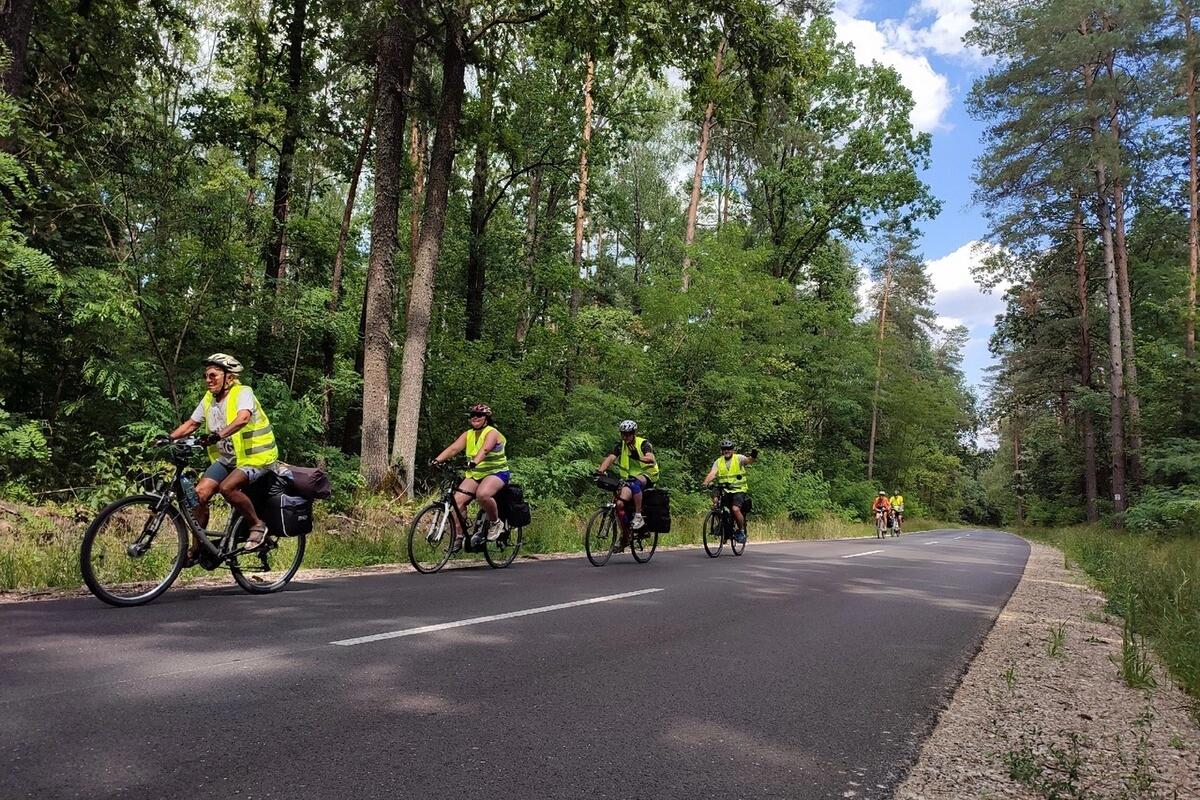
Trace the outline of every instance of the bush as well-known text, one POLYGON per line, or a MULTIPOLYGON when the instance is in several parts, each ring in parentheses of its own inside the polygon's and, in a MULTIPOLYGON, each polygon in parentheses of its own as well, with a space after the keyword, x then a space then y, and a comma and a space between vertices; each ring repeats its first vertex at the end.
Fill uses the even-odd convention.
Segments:
POLYGON ((1176 532, 1194 536, 1200 535, 1200 486, 1185 486, 1177 489, 1147 488, 1134 506, 1129 509, 1125 517, 1126 525, 1133 531, 1158 534, 1176 532))

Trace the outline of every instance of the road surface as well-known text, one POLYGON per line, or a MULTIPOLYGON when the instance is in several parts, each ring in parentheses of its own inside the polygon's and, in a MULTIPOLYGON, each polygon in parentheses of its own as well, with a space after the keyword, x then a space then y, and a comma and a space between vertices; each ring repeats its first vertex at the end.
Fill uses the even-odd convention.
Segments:
POLYGON ((942 531, 894 539, 750 544, 744 556, 709 559, 701 549, 659 552, 648 566, 618 554, 602 569, 581 558, 517 563, 507 570, 457 569, 431 576, 398 573, 299 582, 276 596, 250 596, 237 589, 174 589, 147 607, 115 610, 90 597, 0 606, 0 798, 529 798, 872 798, 889 796, 1022 573, 1029 547, 1014 535, 986 531, 942 531))

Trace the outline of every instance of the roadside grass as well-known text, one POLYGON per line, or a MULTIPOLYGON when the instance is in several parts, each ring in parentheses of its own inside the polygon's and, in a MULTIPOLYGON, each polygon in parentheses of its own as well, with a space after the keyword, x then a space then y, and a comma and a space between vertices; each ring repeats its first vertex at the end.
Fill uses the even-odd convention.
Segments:
POLYGON ((1142 637, 1149 641, 1180 685, 1191 695, 1200 701, 1200 539, 1193 537, 1156 537, 1096 526, 1084 526, 1062 529, 1028 529, 1020 531, 1024 536, 1059 547, 1088 574, 1108 599, 1107 610, 1124 618, 1122 674, 1130 686, 1147 685, 1153 680, 1145 655, 1142 637))
MULTIPOLYGON (((78 563, 80 541, 90 519, 55 508, 22 507, 17 514, 9 514, 0 526, 0 591, 73 589, 82 585, 78 563)), ((415 506, 378 498, 362 503, 350 515, 321 513, 319 503, 316 528, 308 538, 304 567, 346 569, 407 562, 406 537, 415 506)), ((532 524, 525 529, 522 555, 582 552, 584 530, 590 513, 574 512, 558 504, 541 511, 535 508, 532 524)), ((872 526, 831 516, 803 521, 783 517, 767 519, 751 516, 749 527, 750 543, 798 539, 868 538, 874 536, 872 526)), ((671 533, 660 535, 659 547, 701 544, 702 514, 680 514, 673 517, 671 533)), ((906 533, 948 527, 944 522, 906 519, 906 533)), ((181 582, 208 575, 198 569, 183 572, 181 582)), ((214 508, 213 527, 222 524, 214 508)))

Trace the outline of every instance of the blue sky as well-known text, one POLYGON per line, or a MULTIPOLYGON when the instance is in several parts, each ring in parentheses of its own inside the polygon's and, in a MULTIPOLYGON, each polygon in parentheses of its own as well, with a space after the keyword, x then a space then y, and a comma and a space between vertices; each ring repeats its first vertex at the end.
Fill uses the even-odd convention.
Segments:
POLYGON ((877 61, 895 68, 913 95, 916 104, 912 115, 914 126, 933 135, 932 166, 923 177, 944 206, 938 218, 922 224, 921 246, 937 291, 935 307, 944 324, 965 324, 971 334, 963 365, 968 380, 980 393, 987 366, 992 363, 986 347, 996 316, 1002 309, 1000 293, 983 294, 970 278, 970 267, 979 257, 973 246, 986 234, 986 226, 979 209, 971 206, 973 162, 981 152, 980 137, 982 126, 969 117, 964 102, 974 80, 988 68, 985 60, 962 43, 962 35, 970 28, 973 0, 836 0, 834 16, 840 38, 854 45, 859 61, 877 61))

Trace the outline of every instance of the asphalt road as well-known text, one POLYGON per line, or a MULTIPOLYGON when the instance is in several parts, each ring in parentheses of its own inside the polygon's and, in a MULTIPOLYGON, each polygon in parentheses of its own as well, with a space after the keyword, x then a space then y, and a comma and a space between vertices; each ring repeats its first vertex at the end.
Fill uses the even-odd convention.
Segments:
POLYGON ((506 570, 458 569, 431 576, 406 573, 300 582, 278 595, 258 597, 230 589, 172 590, 147 607, 114 610, 91 598, 0 605, 0 798, 517 798, 828 798, 889 796, 1018 580, 1029 551, 1023 540, 998 532, 952 531, 890 539, 748 545, 745 556, 710 559, 700 550, 660 552, 648 566, 618 554, 602 569, 578 559, 518 563, 506 570), (450 628, 444 624, 501 616, 450 628))

